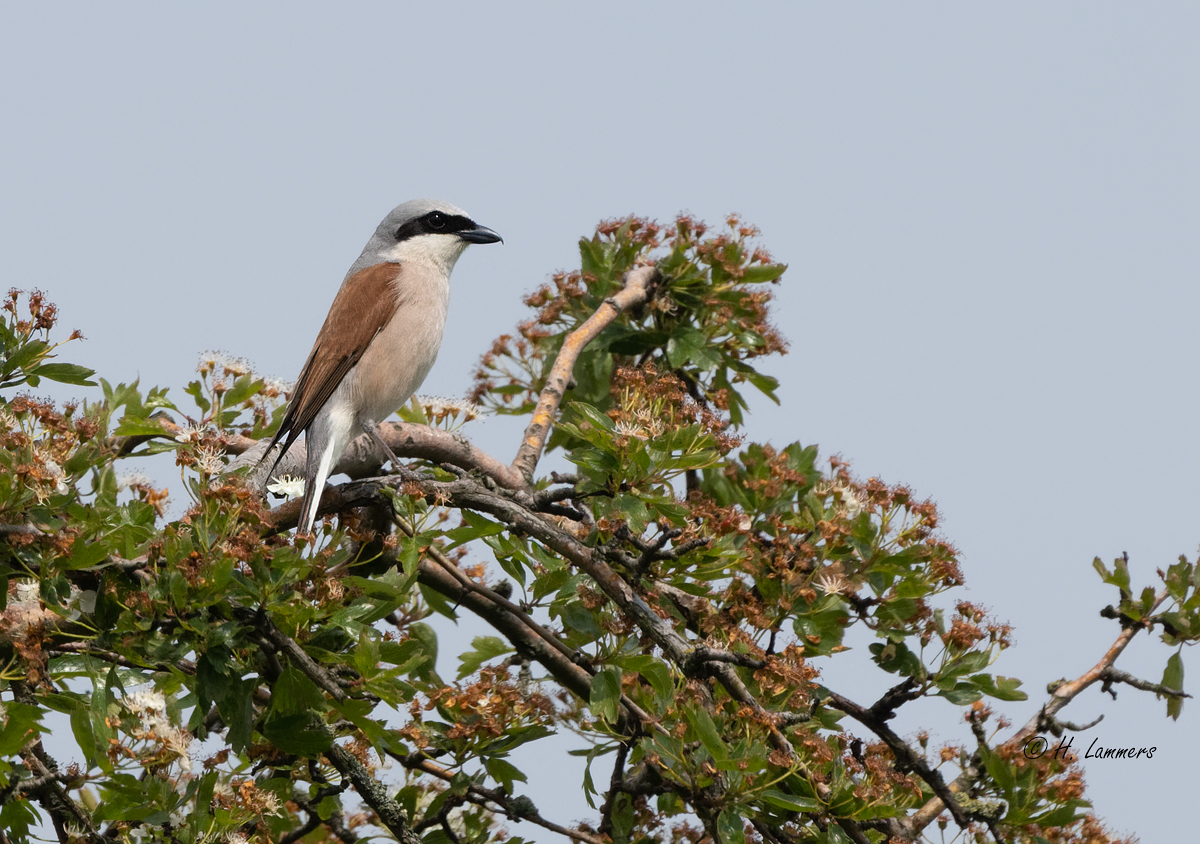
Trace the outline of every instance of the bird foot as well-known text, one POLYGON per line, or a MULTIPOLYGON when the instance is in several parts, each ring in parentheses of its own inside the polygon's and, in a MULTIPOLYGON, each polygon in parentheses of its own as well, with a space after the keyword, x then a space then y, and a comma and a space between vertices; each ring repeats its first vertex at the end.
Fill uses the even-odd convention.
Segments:
POLYGON ((418 476, 402 464, 383 438, 378 424, 372 420, 365 420, 362 425, 363 429, 371 438, 382 454, 390 462, 395 473, 405 480, 415 480, 418 476))

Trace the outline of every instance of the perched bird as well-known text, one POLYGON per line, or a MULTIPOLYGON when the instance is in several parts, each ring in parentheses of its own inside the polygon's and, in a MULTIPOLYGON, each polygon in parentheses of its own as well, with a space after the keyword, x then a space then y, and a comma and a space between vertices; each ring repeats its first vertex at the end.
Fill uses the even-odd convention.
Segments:
POLYGON ((305 533, 311 531, 326 480, 347 446, 362 430, 371 434, 384 451, 388 451, 378 433, 378 424, 404 405, 423 381, 435 361, 442 339, 449 298, 449 278, 455 263, 469 244, 501 242, 499 234, 472 221, 463 211, 447 203, 433 200, 415 200, 399 205, 386 216, 347 273, 297 381, 282 422, 263 458, 268 457, 282 439, 283 446, 270 473, 302 432, 306 432, 307 458, 299 528, 305 533))

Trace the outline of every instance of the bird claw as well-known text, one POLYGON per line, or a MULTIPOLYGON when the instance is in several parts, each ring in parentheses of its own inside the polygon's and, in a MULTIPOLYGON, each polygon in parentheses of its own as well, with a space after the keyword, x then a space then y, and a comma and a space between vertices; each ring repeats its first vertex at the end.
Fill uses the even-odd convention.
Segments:
POLYGON ((383 439, 378 424, 372 420, 365 420, 362 425, 363 429, 371 438, 377 447, 391 464, 394 470, 404 478, 405 473, 412 474, 409 470, 400 463, 397 457, 383 439))

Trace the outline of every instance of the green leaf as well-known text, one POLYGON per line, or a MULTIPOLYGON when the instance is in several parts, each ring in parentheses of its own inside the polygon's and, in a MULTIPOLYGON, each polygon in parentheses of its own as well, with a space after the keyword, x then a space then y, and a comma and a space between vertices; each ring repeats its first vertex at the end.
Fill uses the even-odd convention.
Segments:
POLYGON ((745 844, 745 837, 744 822, 741 816, 732 810, 725 810, 718 816, 717 827, 722 844, 745 844))
POLYGON ((262 386, 263 382, 249 375, 245 375, 238 378, 222 397, 222 408, 234 408, 253 396, 262 386))
MULTIPOLYGON (((1180 653, 1178 651, 1169 657, 1162 679, 1162 685, 1167 688, 1183 691, 1184 668, 1180 653)), ((1167 696, 1167 712, 1172 719, 1177 720, 1181 714, 1184 700, 1183 696, 1167 696)))
POLYGON ((795 812, 813 812, 821 810, 822 804, 815 798, 798 796, 785 793, 777 789, 771 788, 762 793, 762 799, 774 807, 795 812))
POLYGON ((981 699, 983 695, 973 684, 965 683, 956 683, 954 687, 941 690, 938 694, 953 704, 960 706, 972 703, 981 699))
POLYGON ((514 781, 527 782, 527 777, 522 771, 504 759, 493 757, 483 760, 488 772, 510 795, 513 790, 514 781))
POLYGON ((0 758, 16 753, 24 747, 40 733, 40 721, 43 714, 38 706, 16 702, 5 702, 4 719, 0 723, 0 758))
POLYGON ((332 734, 322 726, 314 728, 313 724, 319 724, 310 713, 298 713, 270 718, 263 722, 261 730, 264 737, 282 751, 303 756, 313 756, 328 750, 332 743, 332 734))
POLYGON ((729 757, 729 752, 727 746, 722 740, 714 721, 708 712, 701 708, 689 708, 684 711, 685 718, 696 732, 699 739, 712 758, 718 762, 725 762, 729 757))
POLYGON ((1130 590, 1130 575, 1127 561, 1123 558, 1117 558, 1114 562, 1114 574, 1112 582, 1120 588, 1124 594, 1130 590))
POLYGON ((986 745, 979 744, 979 752, 988 773, 1005 794, 1010 799, 1016 783, 1016 775, 1012 766, 986 745))
POLYGON ((593 613, 584 606, 582 602, 577 600, 570 602, 561 608, 559 615, 566 626, 572 629, 592 638, 596 638, 602 635, 602 631, 597 622, 593 613))
POLYGON ((424 600, 432 610, 452 620, 457 620, 458 616, 455 612, 454 606, 440 593, 422 583, 418 583, 418 587, 424 600))
POLYGON ((615 429, 615 423, 606 415, 590 404, 577 401, 568 402, 569 409, 574 413, 579 415, 585 421, 598 429, 611 432, 615 429))
POLYGON ((555 734, 555 731, 543 725, 535 724, 522 727, 509 727, 505 733, 498 739, 488 743, 481 748, 480 752, 484 754, 497 755, 505 755, 522 745, 555 734))
POLYGON ((1028 699, 1028 695, 1024 692, 1019 690, 1021 683, 1020 679, 986 674, 976 674, 969 679, 985 694, 996 699, 1011 701, 1020 701, 1028 699))
POLYGON ((70 556, 67 562, 68 568, 74 570, 91 568, 106 559, 108 555, 108 549, 103 542, 90 542, 81 536, 72 543, 70 556))
POLYGON ((593 713, 598 717, 610 723, 615 723, 618 718, 621 694, 621 673, 619 669, 605 668, 596 673, 592 678, 589 699, 589 706, 593 713))
POLYGON ((30 340, 19 347, 3 361, 3 373, 6 378, 9 374, 19 369, 23 369, 45 354, 49 348, 48 344, 40 340, 30 340))
POLYGON ((482 636, 472 639, 473 650, 459 655, 460 667, 456 678, 461 679, 472 674, 479 669, 482 664, 488 660, 504 654, 510 653, 514 650, 508 643, 498 637, 490 636, 482 636))
POLYGON ((34 368, 30 371, 38 376, 62 383, 88 387, 97 386, 96 382, 90 380, 95 371, 82 366, 66 363, 47 363, 34 368))
POLYGON ((665 706, 674 698, 675 686, 671 670, 669 666, 661 660, 649 655, 639 655, 623 661, 623 667, 636 672, 649 683, 656 699, 660 706, 665 706))
POLYGON ((325 696, 309 678, 297 669, 289 666, 282 671, 272 690, 271 700, 272 710, 279 715, 291 715, 314 709, 324 712, 326 708, 325 696))
POLYGON ((681 324, 673 333, 667 344, 666 351, 668 360, 672 367, 680 367, 696 357, 705 346, 707 339, 698 329, 688 324, 681 324))
POLYGON ((166 431, 157 419, 132 417, 127 415, 122 418, 114 432, 115 436, 166 436, 166 431))
POLYGON ((593 275, 608 275, 611 271, 611 260, 608 255, 606 244, 594 237, 581 239, 579 245, 582 272, 593 275))
POLYGON ((769 264, 765 265, 755 264, 744 268, 740 281, 744 283, 765 283, 774 281, 782 276, 787 268, 787 264, 769 264))
POLYGON ((1037 824, 1047 829, 1065 826, 1072 823, 1079 818, 1078 809, 1082 801, 1072 801, 1066 805, 1057 807, 1046 812, 1029 818, 1029 823, 1037 824))

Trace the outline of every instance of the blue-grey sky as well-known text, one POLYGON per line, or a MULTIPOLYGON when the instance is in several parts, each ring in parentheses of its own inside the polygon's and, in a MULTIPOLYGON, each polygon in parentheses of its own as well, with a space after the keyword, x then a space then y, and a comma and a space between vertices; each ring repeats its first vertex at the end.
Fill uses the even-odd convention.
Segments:
MULTIPOLYGON (((781 444, 797 439, 851 460, 857 474, 907 483, 942 506, 945 533, 962 551, 970 598, 1015 624, 1018 644, 995 668, 1024 679, 1030 703, 999 707, 1020 723, 1036 711, 1048 682, 1092 666, 1118 631, 1097 612, 1117 596, 1099 584, 1090 561, 1128 552, 1138 585, 1200 543, 1195 481, 1200 472, 1193 328, 1200 305, 1199 9, 1186 3, 824 4, 355 4, 56 5, 3 2, 0 6, 0 266, 4 286, 41 287, 88 339, 65 355, 109 377, 179 388, 190 379, 199 351, 215 347, 249 358, 265 373, 294 378, 345 271, 381 217, 398 202, 421 195, 447 198, 505 236, 505 246, 470 250, 458 266, 444 352, 422 391, 458 395, 479 353, 521 317, 520 295, 576 261, 575 242, 601 219, 632 213, 668 219, 682 209, 714 222, 733 210, 758 225, 771 252, 788 265, 775 318, 793 347, 771 370, 782 379, 781 406, 758 402, 747 434, 781 444)), ((1083 742, 1159 747, 1152 761, 1084 763, 1092 797, 1112 828, 1163 841, 1187 826, 1200 709, 1190 701, 1179 724, 1165 720, 1163 703, 1125 688, 1115 703, 1094 690, 1063 713, 1077 723, 1107 717, 1083 742)), ((1139 642, 1119 666, 1157 681, 1169 651, 1139 642)), ((954 735, 956 711, 931 704, 902 728, 954 735)), ((477 438, 503 455, 516 451, 510 428, 488 422, 477 438)))

